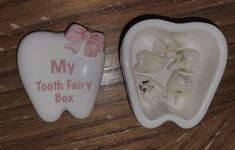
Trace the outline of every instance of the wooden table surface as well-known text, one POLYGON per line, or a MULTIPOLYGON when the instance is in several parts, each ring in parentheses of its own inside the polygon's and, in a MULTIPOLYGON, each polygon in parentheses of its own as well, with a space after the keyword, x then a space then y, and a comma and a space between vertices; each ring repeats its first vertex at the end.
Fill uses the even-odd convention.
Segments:
POLYGON ((12 149, 21 150, 49 149, 57 150, 64 149, 68 150, 89 149, 124 149, 128 150, 145 149, 213 149, 235 149, 235 0, 82 0, 1 0, 0 3, 0 150, 12 149), (125 90, 118 57, 118 45, 121 32, 126 23, 135 17, 144 14, 157 14, 177 18, 195 16, 209 19, 217 25, 223 32, 227 40, 229 49, 228 62, 222 81, 216 93, 208 111, 203 119, 196 127, 189 129, 183 129, 171 122, 167 122, 154 129, 147 129, 141 126, 137 121, 130 108, 125 90), (72 22, 77 22, 90 28, 105 32, 107 40, 105 53, 106 57, 104 72, 101 86, 94 109, 89 117, 85 119, 76 119, 66 112, 61 117, 59 120, 53 123, 47 123, 39 118, 25 92, 20 81, 16 63, 16 58, 17 46, 22 37, 33 30, 45 30, 62 31, 72 22))

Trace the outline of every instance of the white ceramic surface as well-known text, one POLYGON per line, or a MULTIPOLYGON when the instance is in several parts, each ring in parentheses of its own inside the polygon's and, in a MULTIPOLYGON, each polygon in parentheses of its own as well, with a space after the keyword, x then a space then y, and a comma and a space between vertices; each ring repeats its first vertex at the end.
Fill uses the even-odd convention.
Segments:
POLYGON ((40 31, 31 33, 24 37, 19 46, 17 60, 18 58, 18 67, 21 79, 27 93, 34 107, 41 118, 46 121, 51 122, 57 120, 64 111, 68 111, 77 118, 84 118, 89 115, 94 105, 102 77, 104 62, 104 53, 103 51, 105 38, 103 34, 96 32, 90 32, 79 25, 73 23, 65 33, 59 33, 40 31))
MULTIPOLYGON (((167 121, 172 121, 183 128, 191 128, 200 122, 207 111, 213 97, 222 77, 227 61, 227 43, 221 31, 214 26, 206 23, 194 22, 179 24, 157 19, 148 19, 140 22, 132 26, 127 32, 122 42, 121 49, 121 61, 130 101, 132 108, 137 119, 144 127, 153 128, 158 126, 167 121), (191 75, 194 82, 194 86, 192 92, 186 96, 183 104, 179 106, 173 106, 167 102, 159 101, 154 104, 149 104, 142 100, 135 83, 134 74, 136 74, 134 67, 137 61, 136 56, 137 53, 142 50, 151 50, 154 42, 160 37, 166 35, 172 35, 177 40, 183 43, 184 47, 196 49, 200 54, 200 61, 196 72, 191 75)), ((165 68, 161 72, 153 73, 145 73, 144 75, 152 78, 165 87, 170 74, 169 70, 165 68)))

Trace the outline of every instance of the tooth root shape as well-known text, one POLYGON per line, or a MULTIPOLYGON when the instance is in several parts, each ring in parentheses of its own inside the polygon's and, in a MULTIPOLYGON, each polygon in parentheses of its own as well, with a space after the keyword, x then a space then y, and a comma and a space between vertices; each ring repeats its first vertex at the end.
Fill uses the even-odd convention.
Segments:
POLYGON ((172 73, 168 80, 166 87, 166 91, 169 93, 176 93, 189 94, 192 90, 193 86, 193 82, 191 76, 181 72, 177 71, 176 71, 172 73))
POLYGON ((103 34, 96 32, 91 32, 77 24, 72 24, 65 33, 43 32, 34 32, 27 35, 21 42, 18 49, 17 59, 20 76, 25 89, 34 107, 41 118, 46 121, 52 122, 58 119, 65 109, 68 111, 77 118, 84 118, 89 115, 94 105, 102 77, 104 62, 104 50, 103 52, 105 38, 103 34))
POLYGON ((174 71, 178 70, 183 71, 187 73, 191 73, 196 71, 197 70, 197 66, 199 62, 199 58, 200 56, 199 52, 195 51, 197 50, 191 49, 183 49, 185 50, 181 50, 177 52, 176 60, 173 62, 167 67, 169 71, 173 72, 174 71))
POLYGON ((143 51, 138 52, 136 56, 137 59, 137 63, 135 65, 135 69, 137 72, 144 73, 150 73, 157 72, 161 70, 165 67, 169 60, 168 59, 168 58, 161 57, 153 54, 152 52, 145 50, 143 51))
POLYGON ((157 41, 154 42, 153 47, 153 52, 156 54, 161 56, 165 56, 168 51, 170 51, 178 49, 180 46, 180 45, 173 37, 169 36, 164 36, 160 37, 157 41))
MULTIPOLYGON (((60 117, 64 110, 64 106, 60 104, 55 105, 53 102, 54 101, 49 101, 49 103, 45 97, 47 96, 42 96, 42 99, 41 100, 37 102, 38 101, 32 101, 32 103, 39 116, 44 120, 48 122, 53 122, 55 121, 60 117), (44 104, 47 103, 46 105, 44 104)), ((40 97, 34 97, 34 95, 29 93, 30 94, 28 94, 31 99, 36 99, 40 97)), ((28 92, 30 89, 26 87, 25 88, 28 92)), ((25 81, 23 80, 22 80, 23 82, 25 81)))
POLYGON ((139 92, 140 97, 146 102, 150 104, 155 103, 155 102, 160 100, 164 98, 167 94, 164 88, 158 83, 154 80, 148 77, 141 75, 135 75, 136 85, 139 92))

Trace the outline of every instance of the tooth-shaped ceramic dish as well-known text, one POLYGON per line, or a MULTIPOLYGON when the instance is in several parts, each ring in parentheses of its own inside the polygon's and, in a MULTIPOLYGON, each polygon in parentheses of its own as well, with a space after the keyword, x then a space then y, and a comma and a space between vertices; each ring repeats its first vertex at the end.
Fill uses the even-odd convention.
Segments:
MULTIPOLYGON (((120 48, 121 63, 124 77, 126 81, 127 89, 131 106, 137 119, 144 127, 151 128, 157 127, 167 121, 172 121, 182 128, 191 128, 200 122, 207 111, 222 77, 227 61, 227 43, 221 31, 215 26, 208 23, 199 22, 177 23, 159 19, 148 19, 139 22, 130 27, 123 38, 120 48), (160 37, 165 35, 172 35, 174 38, 182 43, 184 47, 196 49, 200 54, 200 61, 196 72, 191 75, 194 82, 194 86, 192 92, 186 96, 183 104, 179 106, 174 106, 169 103, 159 101, 154 104, 149 104, 142 100, 135 82, 135 77, 136 72, 134 69, 135 64, 137 63, 136 56, 137 53, 142 50, 151 50, 154 42, 160 37)), ((171 72, 165 68, 161 72, 153 73, 145 73, 144 75, 152 78, 165 87, 171 72)))

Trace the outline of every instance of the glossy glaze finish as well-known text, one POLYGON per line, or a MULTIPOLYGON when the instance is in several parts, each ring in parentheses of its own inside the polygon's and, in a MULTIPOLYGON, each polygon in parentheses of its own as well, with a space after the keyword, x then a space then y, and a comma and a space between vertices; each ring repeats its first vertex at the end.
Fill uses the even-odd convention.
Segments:
POLYGON ((49 122, 52 122, 58 119, 64 111, 68 111, 77 118, 86 118, 90 113, 94 105, 102 77, 104 62, 104 35, 100 33, 94 32, 91 33, 84 28, 77 24, 72 24, 65 33, 56 33, 39 31, 28 34, 22 41, 18 49, 18 67, 22 82, 31 101, 34 107, 42 119, 49 122))

